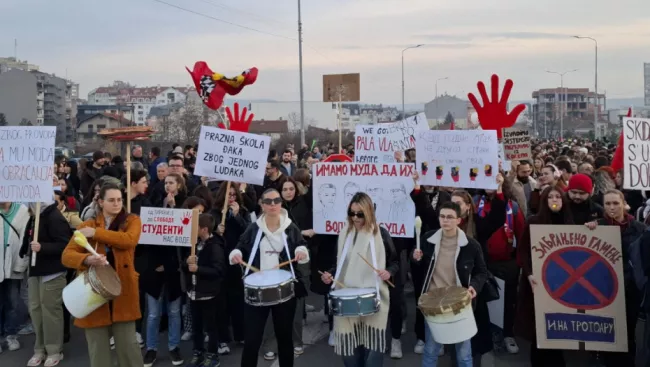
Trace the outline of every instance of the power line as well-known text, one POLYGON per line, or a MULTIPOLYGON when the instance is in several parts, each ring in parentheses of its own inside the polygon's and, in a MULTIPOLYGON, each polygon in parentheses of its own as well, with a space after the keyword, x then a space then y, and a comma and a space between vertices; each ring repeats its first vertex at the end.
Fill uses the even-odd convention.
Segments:
POLYGON ((263 16, 256 13, 251 12, 247 11, 221 4, 215 3, 211 1, 207 0, 197 0, 199 1, 215 7, 227 10, 238 13, 244 14, 265 22, 272 22, 281 25, 286 29, 287 28, 287 24, 276 20, 272 18, 263 16))

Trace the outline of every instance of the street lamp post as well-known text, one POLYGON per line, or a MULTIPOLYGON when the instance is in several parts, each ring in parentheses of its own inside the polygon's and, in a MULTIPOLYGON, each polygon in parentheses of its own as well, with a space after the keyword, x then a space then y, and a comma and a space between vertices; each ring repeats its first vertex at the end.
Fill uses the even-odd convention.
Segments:
POLYGON ((302 45, 302 32, 301 9, 301 0, 298 0, 298 33, 299 37, 298 41, 299 45, 299 76, 300 98, 300 126, 301 148, 305 143, 305 137, 304 114, 304 101, 303 78, 303 68, 302 45))
POLYGON ((438 78, 435 83, 435 96, 437 100, 438 95, 438 91, 437 87, 438 85, 438 81, 444 80, 448 80, 450 78, 448 77, 444 77, 442 78, 438 78))
POLYGON ((588 39, 594 42, 595 46, 595 100, 594 123, 594 136, 597 140, 598 136, 598 131, 597 127, 599 110, 598 84, 598 45, 597 40, 591 37, 583 36, 573 36, 574 38, 579 39, 588 39))
POLYGON ((422 46, 423 46, 423 44, 419 44, 417 45, 408 47, 402 50, 401 61, 402 90, 402 118, 404 119, 406 118, 405 113, 405 97, 404 99, 405 93, 404 72, 404 52, 410 49, 418 48, 422 46))
POLYGON ((556 74, 560 76, 561 81, 561 85, 560 90, 565 92, 564 93, 564 101, 561 101, 560 106, 560 140, 563 141, 563 121, 564 109, 564 105, 567 101, 567 93, 563 86, 563 79, 564 75, 573 72, 577 71, 579 69, 574 69, 572 70, 566 71, 564 72, 546 71, 547 73, 556 74))

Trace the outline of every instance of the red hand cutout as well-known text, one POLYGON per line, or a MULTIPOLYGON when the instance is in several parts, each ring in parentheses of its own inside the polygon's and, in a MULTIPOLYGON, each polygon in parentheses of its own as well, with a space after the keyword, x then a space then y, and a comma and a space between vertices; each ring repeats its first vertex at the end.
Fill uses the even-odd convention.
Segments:
POLYGON ((477 86, 483 102, 482 107, 472 92, 467 95, 477 113, 481 127, 485 130, 496 130, 498 139, 502 139, 502 129, 512 127, 521 113, 526 108, 524 104, 520 104, 514 107, 509 114, 507 110, 507 104, 513 85, 512 80, 507 79, 500 100, 499 99, 499 78, 496 74, 491 76, 491 100, 488 98, 484 82, 478 81, 477 86))
MULTIPOLYGON (((234 117, 231 110, 229 107, 226 107, 226 112, 231 125, 229 127, 231 131, 248 132, 251 123, 254 117, 252 113, 247 116, 247 109, 245 106, 240 116, 239 109, 239 104, 235 102, 234 107, 234 117)), ((221 123, 217 126, 224 129, 228 129, 223 123, 221 123)))

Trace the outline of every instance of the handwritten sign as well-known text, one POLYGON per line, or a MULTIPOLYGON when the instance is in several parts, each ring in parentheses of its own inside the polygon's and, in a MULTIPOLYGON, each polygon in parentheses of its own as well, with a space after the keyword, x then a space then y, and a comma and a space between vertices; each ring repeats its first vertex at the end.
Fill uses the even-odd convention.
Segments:
POLYGON ((497 189, 496 177, 498 170, 498 142, 495 130, 429 130, 418 132, 416 140, 417 166, 420 173, 420 184, 427 185, 462 188, 485 189, 497 189))
POLYGON ((516 161, 527 160, 532 163, 531 140, 529 131, 509 128, 503 130, 502 142, 504 147, 505 160, 509 161, 518 160, 516 161))
POLYGON ((203 176, 219 180, 241 182, 258 185, 262 185, 265 175, 266 165, 270 144, 270 137, 259 135, 227 130, 209 126, 202 126, 200 134, 195 171, 196 175, 203 176))
POLYGON ((650 190, 650 119, 623 117, 624 150, 624 189, 639 190, 650 190))
POLYGON ((404 151, 411 148, 415 148, 415 135, 417 131, 426 130, 430 129, 424 112, 417 115, 409 117, 407 119, 392 123, 385 123, 374 125, 357 125, 355 135, 355 162, 362 163, 395 163, 394 152, 399 151, 404 151))
POLYGON ((316 233, 323 234, 338 234, 347 221, 347 210, 352 197, 358 192, 364 192, 371 197, 376 207, 375 212, 378 223, 389 231, 393 237, 414 237, 415 206, 409 195, 414 186, 412 175, 415 168, 413 164, 399 163, 373 164, 349 163, 319 163, 313 166, 313 228, 316 233))
POLYGON ((531 250, 533 274, 538 283, 534 295, 537 341, 539 348, 624 352, 628 351, 624 282, 620 230, 615 226, 600 226, 594 230, 578 225, 531 225, 531 250))
POLYGON ((31 127, 14 126, 10 127, 0 127, 0 201, 11 202, 52 202, 54 170, 56 127, 31 127))
POLYGON ((139 243, 143 244, 152 245, 191 247, 191 243, 193 212, 189 209, 177 209, 146 207, 142 207, 141 214, 142 229, 139 243))

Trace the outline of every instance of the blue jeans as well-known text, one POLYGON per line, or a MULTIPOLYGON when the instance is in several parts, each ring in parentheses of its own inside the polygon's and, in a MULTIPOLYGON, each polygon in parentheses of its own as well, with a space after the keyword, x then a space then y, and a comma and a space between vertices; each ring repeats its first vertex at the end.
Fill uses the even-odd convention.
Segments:
POLYGON ((343 356, 343 362, 345 367, 381 367, 383 364, 383 354, 376 351, 370 350, 362 346, 358 346, 360 347, 355 348, 353 356, 343 356))
POLYGON ((165 301, 168 318, 168 347, 170 351, 176 348, 180 344, 181 332, 181 297, 169 302, 163 294, 158 300, 147 294, 147 315, 146 336, 146 344, 147 350, 158 350, 159 327, 163 304, 165 301))
POLYGON ((0 283, 0 335, 11 336, 17 335, 22 325, 25 321, 25 311, 26 307, 21 296, 21 284, 22 280, 14 279, 6 279, 0 283))
MULTIPOLYGON (((422 367, 437 367, 438 357, 440 350, 444 345, 434 342, 429 326, 425 324, 425 344, 422 361, 422 367)), ((472 367, 473 365, 471 346, 471 338, 455 345, 458 367, 472 367)))

